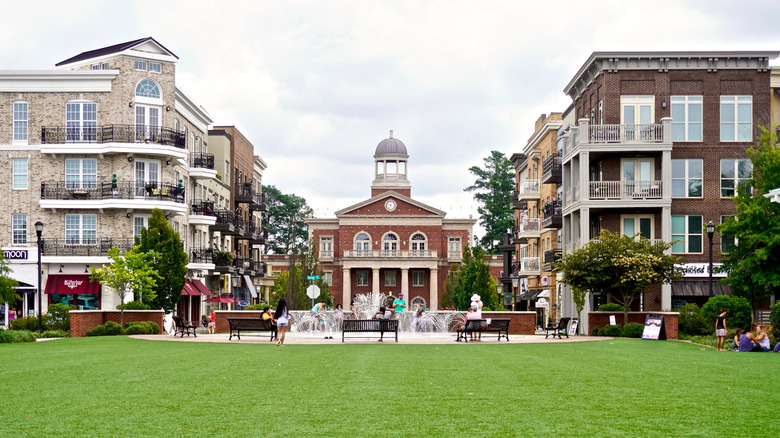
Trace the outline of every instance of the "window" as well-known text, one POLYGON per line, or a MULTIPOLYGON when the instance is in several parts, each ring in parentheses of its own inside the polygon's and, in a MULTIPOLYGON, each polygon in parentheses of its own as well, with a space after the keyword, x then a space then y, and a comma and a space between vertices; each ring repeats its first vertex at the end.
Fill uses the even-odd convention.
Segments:
MULTIPOLYGON (((151 215, 137 214, 133 216, 133 237, 136 237, 140 239, 141 235, 141 229, 148 227, 148 220, 151 215)), ((179 231, 179 226, 178 222, 174 222, 175 228, 174 226, 174 231, 178 233, 179 231)))
POLYGON ((150 79, 146 78, 140 81, 136 87, 136 91, 135 93, 136 97, 142 97, 154 99, 161 99, 161 94, 160 89, 156 82, 150 79))
POLYGON ((747 141, 752 141, 752 96, 721 96, 720 101, 720 138, 722 142, 747 141))
POLYGON ((398 250, 398 237, 393 233, 387 233, 383 238, 383 250, 385 251, 394 252, 398 250))
POLYGON ((13 244, 27 244, 27 214, 12 214, 12 240, 13 244))
POLYGON ((674 242, 672 248, 672 253, 678 254, 693 253, 702 253, 703 227, 702 216, 678 216, 672 215, 672 241, 674 242))
POLYGON ((105 62, 101 64, 101 69, 104 70, 108 70, 109 68, 109 63, 107 62, 105 62))
POLYGON ((448 257, 457 259, 461 258, 461 239, 458 237, 450 237, 448 243, 448 257))
MULTIPOLYGON (((730 253, 737 243, 737 238, 734 236, 726 236, 721 234, 721 253, 730 253)), ((721 224, 732 220, 736 220, 736 216, 732 215, 724 215, 720 216, 720 220, 721 224)))
POLYGON ((28 189, 28 158, 13 158, 12 161, 12 171, 13 189, 28 189))
POLYGON ((702 141, 702 96, 671 96, 672 136, 672 141, 702 141))
POLYGON ((230 165, 229 161, 226 160, 225 163, 225 169, 224 180, 222 181, 230 182, 230 165))
POLYGON ((333 278, 332 271, 324 271, 323 274, 323 282, 329 285, 330 286, 332 286, 333 282, 333 278))
POLYGON ((161 63, 155 62, 150 62, 149 65, 149 71, 155 73, 161 73, 162 69, 161 67, 161 63))
POLYGON ((639 193, 647 193, 653 191, 660 193, 658 185, 654 183, 654 159, 622 159, 622 166, 623 170, 622 175, 622 180, 627 194, 632 195, 639 193))
POLYGON ((721 197, 729 197, 737 195, 736 190, 747 188, 747 181, 751 178, 752 170, 752 162, 748 159, 722 159, 720 167, 721 177, 721 197))
POLYGON ((68 102, 66 105, 66 139, 69 141, 96 141, 97 120, 96 103, 92 102, 68 102))
POLYGON ((65 214, 65 237, 67 245, 96 245, 96 214, 65 214))
POLYGON ((147 69, 147 62, 142 60, 135 60, 135 70, 144 71, 148 70, 147 69))
POLYGON ((416 233, 411 236, 410 242, 410 248, 412 251, 413 255, 423 255, 426 249, 427 241, 426 236, 421 233, 416 233))
POLYGON ((702 173, 703 159, 672 159, 672 197, 678 198, 693 197, 702 197, 702 173))
POLYGON ((100 65, 99 64, 95 64, 91 66, 91 69, 94 70, 98 70, 100 69, 100 65))
POLYGON ((384 273, 384 285, 387 286, 396 286, 396 271, 394 270, 386 270, 384 273))
POLYGON ((96 159, 65 159, 65 180, 66 188, 71 189, 93 189, 97 187, 96 178, 96 159))
POLYGON ((28 140, 28 102, 13 102, 13 141, 24 142, 28 140))
POLYGON ((360 233, 355 236, 354 247, 357 252, 363 251, 369 251, 371 248, 371 243, 370 236, 366 233, 360 233))
POLYGON ((368 271, 366 270, 358 270, 357 273, 357 286, 367 286, 368 284, 368 271))
POLYGON ((649 215, 621 215, 621 234, 630 237, 636 237, 640 236, 645 238, 652 239, 654 234, 653 220, 653 216, 649 215))
POLYGON ((412 271, 412 286, 424 286, 424 271, 412 271))
POLYGON ((320 257, 327 258, 333 258, 333 236, 321 236, 320 239, 320 257))

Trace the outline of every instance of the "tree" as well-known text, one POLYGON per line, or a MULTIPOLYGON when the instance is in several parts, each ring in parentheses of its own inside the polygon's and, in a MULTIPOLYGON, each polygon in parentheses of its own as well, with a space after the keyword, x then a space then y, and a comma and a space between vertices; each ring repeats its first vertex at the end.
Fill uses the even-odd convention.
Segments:
MULTIPOLYGON (((734 238, 736 244, 727 249, 722 247, 722 269, 728 273, 727 277, 722 281, 731 287, 735 295, 744 297, 755 307, 772 295, 776 295, 780 290, 780 270, 776 269, 780 261, 780 204, 771 201, 763 195, 780 186, 780 148, 778 148, 778 137, 774 128, 770 130, 760 127, 762 133, 755 146, 747 151, 752 163, 753 176, 747 183, 736 188, 738 194, 733 198, 736 208, 736 220, 728 220, 717 227, 722 236, 734 238)), ((750 173, 748 165, 739 169, 743 175, 750 173)))
POLYGON ((297 257, 297 260, 290 271, 283 271, 275 281, 273 289, 273 294, 270 301, 274 306, 283 295, 286 299, 290 309, 307 309, 311 308, 311 300, 306 293, 306 289, 312 284, 317 285, 320 289, 320 294, 316 301, 320 301, 325 300, 328 306, 333 306, 333 300, 329 290, 329 286, 323 279, 324 272, 320 268, 318 259, 312 248, 315 246, 311 243, 304 247, 305 251, 297 257), (311 281, 306 279, 310 275, 320 275, 320 280, 311 281))
POLYGON ((489 266, 485 260, 483 248, 477 247, 471 248, 467 246, 464 250, 462 264, 459 268, 454 270, 454 284, 448 298, 457 310, 467 310, 471 303, 471 295, 476 294, 480 295, 485 310, 495 310, 500 308, 500 301, 496 290, 495 283, 489 272, 489 266))
POLYGON ((108 265, 104 265, 100 268, 91 267, 91 280, 98 281, 114 290, 120 300, 120 325, 124 327, 123 320, 124 303, 129 293, 146 294, 147 298, 154 299, 154 289, 158 281, 163 280, 153 266, 155 258, 159 260, 160 256, 153 251, 145 252, 140 251, 139 245, 127 251, 123 255, 118 248, 112 248, 108 250, 108 256, 112 263, 108 265))
POLYGON ((495 253, 507 230, 514 228, 514 215, 511 205, 511 196, 514 186, 514 170, 512 162, 500 152, 492 151, 490 156, 484 159, 484 169, 477 166, 470 167, 468 171, 477 176, 477 180, 463 191, 474 192, 474 198, 481 205, 477 208, 480 215, 480 225, 485 229, 486 233, 478 242, 491 254, 495 253))
POLYGON ((145 300, 153 308, 161 308, 167 311, 173 310, 181 297, 181 292, 186 281, 188 257, 184 250, 179 234, 173 230, 172 226, 168 222, 162 210, 153 208, 151 216, 148 221, 148 227, 142 229, 140 239, 136 238, 136 242, 140 247, 139 251, 144 252, 154 251, 158 255, 154 261, 154 268, 161 278, 154 288, 156 298, 145 300))
POLYGON ((264 186, 263 191, 267 196, 268 208, 263 217, 263 224, 268 231, 269 237, 264 250, 266 254, 288 254, 296 250, 300 253, 307 242, 307 228, 304 219, 312 214, 313 210, 307 204, 304 198, 291 194, 284 194, 274 186, 264 186))
POLYGON ((11 271, 10 267, 8 266, 8 262, 1 250, 0 253, 0 303, 9 303, 13 304, 16 300, 20 299, 19 295, 15 292, 18 286, 18 282, 10 277, 11 271))
POLYGON ((652 285, 674 281, 681 277, 680 271, 675 265, 681 262, 681 258, 664 253, 672 247, 671 243, 662 242, 655 244, 643 237, 637 239, 624 235, 615 234, 603 229, 598 240, 590 242, 575 250, 570 254, 564 254, 556 263, 556 271, 563 273, 563 282, 571 287, 577 293, 584 295, 584 291, 608 293, 624 307, 624 324, 628 324, 628 312, 633 300, 648 291, 652 285))

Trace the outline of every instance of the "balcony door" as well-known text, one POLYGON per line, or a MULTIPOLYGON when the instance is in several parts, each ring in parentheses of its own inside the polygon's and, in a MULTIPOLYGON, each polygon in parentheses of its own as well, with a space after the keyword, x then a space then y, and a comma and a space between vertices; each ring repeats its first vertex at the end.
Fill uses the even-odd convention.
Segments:
POLYGON ((654 159, 624 159, 622 162, 622 181, 625 187, 625 193, 632 195, 642 192, 646 192, 652 189, 654 168, 654 159))
POLYGON ((135 195, 141 197, 148 195, 156 195, 160 189, 160 169, 161 165, 159 161, 155 160, 139 159, 134 160, 135 166, 135 195))
POLYGON ((654 96, 621 96, 621 123, 625 128, 625 141, 641 140, 652 133, 650 125, 654 123, 654 96), (637 125, 645 125, 643 126, 635 126, 637 125))
POLYGON ((621 234, 631 237, 636 237, 641 236, 649 239, 653 239, 653 216, 649 215, 621 215, 621 234))
POLYGON ((156 106, 136 104, 135 109, 136 115, 135 119, 136 141, 159 143, 158 137, 160 130, 160 107, 156 106))

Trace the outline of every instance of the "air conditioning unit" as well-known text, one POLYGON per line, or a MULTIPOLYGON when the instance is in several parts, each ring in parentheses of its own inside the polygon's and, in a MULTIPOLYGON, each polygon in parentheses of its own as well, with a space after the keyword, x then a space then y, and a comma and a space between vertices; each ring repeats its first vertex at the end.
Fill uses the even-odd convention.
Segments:
POLYGON ((549 284, 549 277, 547 276, 542 276, 541 279, 541 285, 544 286, 548 286, 549 284))

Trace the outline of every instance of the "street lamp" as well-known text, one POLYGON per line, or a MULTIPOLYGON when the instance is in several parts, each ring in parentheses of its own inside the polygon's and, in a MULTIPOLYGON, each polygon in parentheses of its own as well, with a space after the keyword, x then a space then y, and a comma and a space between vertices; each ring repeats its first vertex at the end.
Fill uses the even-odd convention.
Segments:
MULTIPOLYGON (((516 271, 511 275, 512 286, 512 290, 513 298, 516 296, 516 292, 515 292, 518 286, 519 280, 520 278, 516 271)), ((514 301, 513 303, 513 309, 511 310, 515 310, 514 305, 514 301)))
POLYGON ((42 248, 41 239, 43 227, 43 224, 39 219, 34 225, 37 237, 37 250, 38 255, 37 260, 38 282, 38 320, 39 318, 38 332, 41 333, 43 332, 42 321, 42 307, 41 284, 41 258, 42 248))
POLYGON ((713 296, 713 238, 715 226, 711 220, 706 224, 706 230, 709 240, 709 297, 713 296))
POLYGON ((236 275, 232 275, 231 278, 232 288, 233 286, 232 292, 234 300, 234 305, 233 310, 236 310, 237 303, 236 294, 236 287, 237 289, 240 283, 240 277, 236 275))

